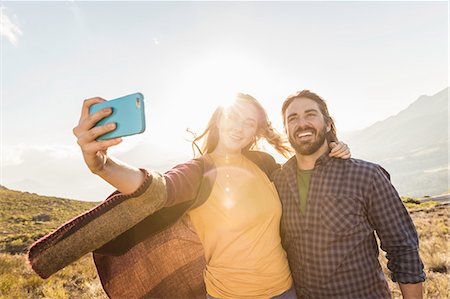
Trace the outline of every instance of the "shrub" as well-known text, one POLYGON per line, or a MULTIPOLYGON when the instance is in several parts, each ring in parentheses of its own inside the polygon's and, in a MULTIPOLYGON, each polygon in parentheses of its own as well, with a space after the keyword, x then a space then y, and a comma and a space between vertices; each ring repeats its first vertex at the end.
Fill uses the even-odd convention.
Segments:
POLYGON ((46 222, 51 220, 52 219, 50 215, 46 214, 40 214, 36 216, 34 216, 32 217, 32 221, 39 222, 37 221, 42 222, 46 222))

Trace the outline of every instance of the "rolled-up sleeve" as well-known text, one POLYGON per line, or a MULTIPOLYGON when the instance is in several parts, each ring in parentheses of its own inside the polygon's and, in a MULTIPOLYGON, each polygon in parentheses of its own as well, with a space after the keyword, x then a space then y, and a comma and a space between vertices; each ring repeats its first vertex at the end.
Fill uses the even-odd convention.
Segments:
POLYGON ((391 183, 389 178, 389 174, 381 167, 377 167, 374 172, 372 181, 369 187, 368 192, 369 203, 368 206, 368 215, 369 219, 381 241, 381 249, 387 253, 386 257, 388 260, 387 266, 391 273, 391 278, 394 282, 405 283, 419 283, 425 280, 424 266, 419 255, 419 242, 417 233, 413 222, 409 214, 397 192, 391 183))

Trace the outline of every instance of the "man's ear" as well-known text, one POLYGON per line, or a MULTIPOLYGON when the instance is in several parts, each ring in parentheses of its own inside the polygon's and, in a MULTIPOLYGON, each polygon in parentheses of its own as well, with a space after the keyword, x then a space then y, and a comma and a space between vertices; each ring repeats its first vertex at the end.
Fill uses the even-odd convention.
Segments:
POLYGON ((331 130, 331 122, 329 122, 328 121, 327 126, 326 132, 329 133, 331 130))

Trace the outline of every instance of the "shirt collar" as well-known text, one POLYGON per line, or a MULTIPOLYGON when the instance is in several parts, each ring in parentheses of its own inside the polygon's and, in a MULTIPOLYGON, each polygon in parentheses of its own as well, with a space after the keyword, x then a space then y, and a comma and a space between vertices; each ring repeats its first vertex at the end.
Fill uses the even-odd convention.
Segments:
POLYGON ((327 150, 326 152, 317 159, 315 163, 315 167, 313 168, 321 167, 319 166, 324 166, 330 162, 333 158, 329 156, 330 150, 327 150))
MULTIPOLYGON (((330 150, 328 150, 316 160, 314 169, 327 165, 333 158, 329 156, 330 150)), ((297 169, 297 163, 295 155, 289 159, 286 163, 286 165, 287 167, 297 169)))

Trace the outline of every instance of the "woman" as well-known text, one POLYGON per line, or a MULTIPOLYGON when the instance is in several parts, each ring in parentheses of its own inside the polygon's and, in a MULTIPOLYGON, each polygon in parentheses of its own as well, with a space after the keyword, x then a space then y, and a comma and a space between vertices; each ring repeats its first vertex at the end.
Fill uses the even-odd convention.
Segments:
MULTIPOLYGON (((122 142, 120 138, 96 142, 97 137, 114 129, 112 124, 94 127, 98 121, 111 113, 107 108, 89 116, 89 106, 105 100, 97 98, 84 101, 80 122, 74 129, 86 163, 90 170, 104 179, 118 190, 99 206, 66 224, 53 233, 39 241, 30 250, 29 256, 33 268, 44 277, 51 274, 87 252, 94 251, 94 259, 105 290, 110 297, 185 298, 255 298, 296 298, 285 252, 282 247, 279 232, 281 205, 275 188, 269 178, 271 173, 277 169, 277 165, 270 155, 252 150, 259 139, 264 138, 282 154, 287 155, 289 150, 272 127, 262 106, 250 95, 238 94, 235 102, 227 109, 219 108, 213 114, 207 128, 195 141, 204 139, 203 154, 198 158, 177 166, 162 175, 131 167, 113 159, 106 154, 107 149, 122 142)), ((348 158, 348 148, 341 144, 332 150, 331 155, 348 158)))

